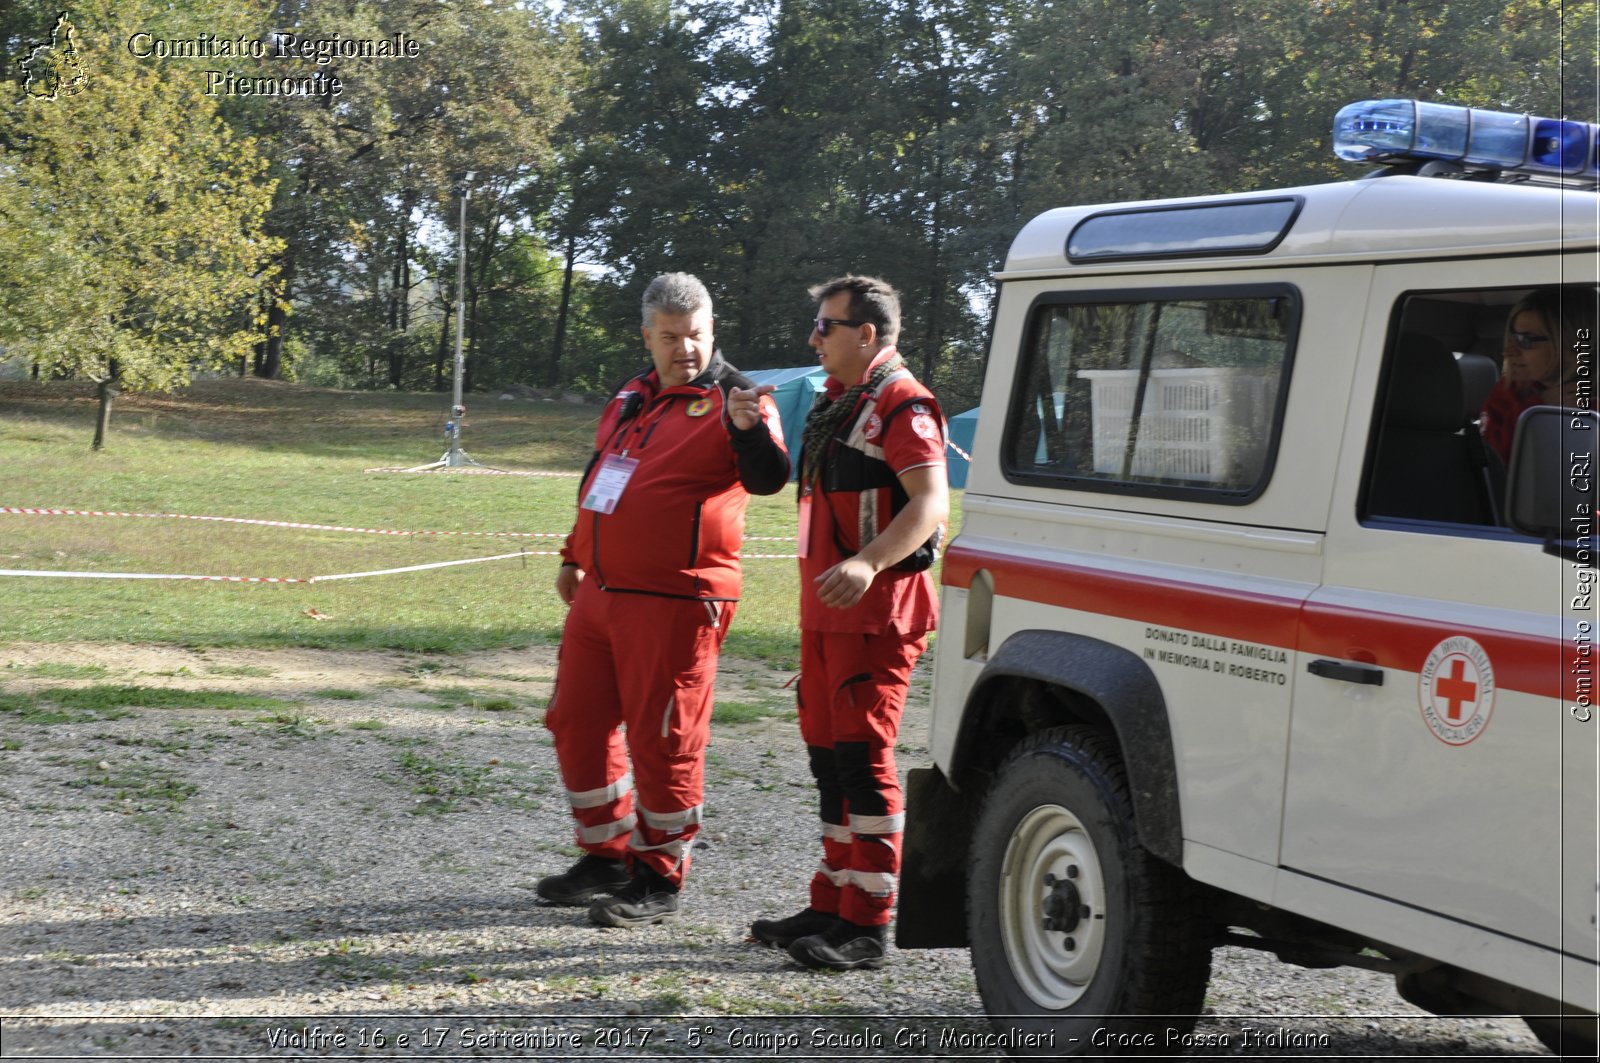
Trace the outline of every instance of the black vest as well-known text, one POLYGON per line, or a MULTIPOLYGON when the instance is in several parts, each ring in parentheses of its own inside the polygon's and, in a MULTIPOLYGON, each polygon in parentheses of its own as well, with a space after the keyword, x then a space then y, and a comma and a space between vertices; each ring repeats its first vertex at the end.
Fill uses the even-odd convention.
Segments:
MULTIPOLYGON (((865 439, 866 427, 876 412, 882 390, 891 383, 911 376, 908 370, 902 369, 888 375, 877 387, 863 397, 854 416, 827 442, 817 489, 823 493, 859 493, 858 550, 870 543, 880 531, 877 491, 888 487, 890 493, 890 512, 884 526, 906 506, 909 498, 894 471, 885 459, 883 448, 865 439)), ((942 525, 927 541, 891 568, 895 571, 919 572, 930 568, 936 559, 943 537, 942 525)), ((923 395, 909 398, 881 415, 880 439, 886 434, 893 419, 913 405, 924 404, 937 412, 937 404, 931 397, 923 395)), ((833 528, 835 544, 842 554, 852 554, 836 523, 833 528)), ((942 435, 944 418, 939 414, 942 435)))

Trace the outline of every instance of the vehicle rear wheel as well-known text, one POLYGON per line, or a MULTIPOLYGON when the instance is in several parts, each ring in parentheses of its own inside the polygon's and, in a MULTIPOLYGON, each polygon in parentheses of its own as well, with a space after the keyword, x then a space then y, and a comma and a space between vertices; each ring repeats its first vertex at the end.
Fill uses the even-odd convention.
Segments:
POLYGON ((1561 1058, 1594 1058, 1597 1050, 1597 1037, 1600 1033, 1600 1020, 1593 1015, 1574 1014, 1559 1016, 1525 1016, 1524 1020, 1541 1043, 1561 1058))
POLYGON ((1211 959, 1195 887, 1179 870, 1152 856, 1139 844, 1125 770, 1111 737, 1089 727, 1053 728, 1030 737, 1001 766, 981 812, 971 854, 967 911, 972 957, 981 997, 999 1032, 1053 1033, 1052 1044, 1017 1045, 1018 1054, 1062 1054, 1131 1051, 1175 1054, 1202 1007, 1211 959))

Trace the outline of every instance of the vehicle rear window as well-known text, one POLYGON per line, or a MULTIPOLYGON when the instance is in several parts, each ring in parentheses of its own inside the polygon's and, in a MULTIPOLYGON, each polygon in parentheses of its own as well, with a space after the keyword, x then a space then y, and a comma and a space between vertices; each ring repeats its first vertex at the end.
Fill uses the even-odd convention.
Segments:
POLYGON ((1280 197, 1270 199, 1179 207, 1149 208, 1111 211, 1092 215, 1078 224, 1067 238, 1066 253, 1069 261, 1078 262, 1205 255, 1265 253, 1275 247, 1289 229, 1303 202, 1297 197, 1280 197))
POLYGON ((1265 489, 1276 448, 1299 308, 1298 295, 1289 285, 1264 288, 1149 293, 1130 300, 1086 301, 1067 296, 1042 298, 1033 306, 1002 446, 1006 475, 1012 481, 1167 496, 1188 496, 1235 504, 1249 501, 1265 489))

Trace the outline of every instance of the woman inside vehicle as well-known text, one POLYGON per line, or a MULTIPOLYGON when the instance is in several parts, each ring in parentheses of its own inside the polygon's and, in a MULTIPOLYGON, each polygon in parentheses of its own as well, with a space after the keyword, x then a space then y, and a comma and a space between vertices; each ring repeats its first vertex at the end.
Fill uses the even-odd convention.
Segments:
POLYGON ((1480 418, 1480 434, 1505 462, 1509 462, 1517 421, 1523 411, 1539 404, 1594 409, 1596 291, 1590 287, 1566 286, 1537 289, 1515 303, 1507 315, 1501 375, 1485 401, 1480 418))

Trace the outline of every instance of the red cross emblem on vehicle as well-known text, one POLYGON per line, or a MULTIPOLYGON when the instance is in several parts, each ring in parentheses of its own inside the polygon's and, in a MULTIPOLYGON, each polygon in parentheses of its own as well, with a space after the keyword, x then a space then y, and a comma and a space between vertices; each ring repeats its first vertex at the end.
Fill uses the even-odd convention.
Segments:
POLYGON ((1448 675, 1436 674, 1434 696, 1437 703, 1443 703, 1445 707, 1444 718, 1451 723, 1458 723, 1467 717, 1469 707, 1477 701, 1478 691, 1475 669, 1464 655, 1453 654, 1445 660, 1448 675))
POLYGON ((1493 705, 1494 685, 1493 668, 1487 651, 1474 640, 1465 636, 1451 636, 1435 646, 1426 659, 1419 674, 1419 700, 1423 718, 1436 737, 1449 745, 1465 745, 1479 736, 1488 724, 1493 705))

